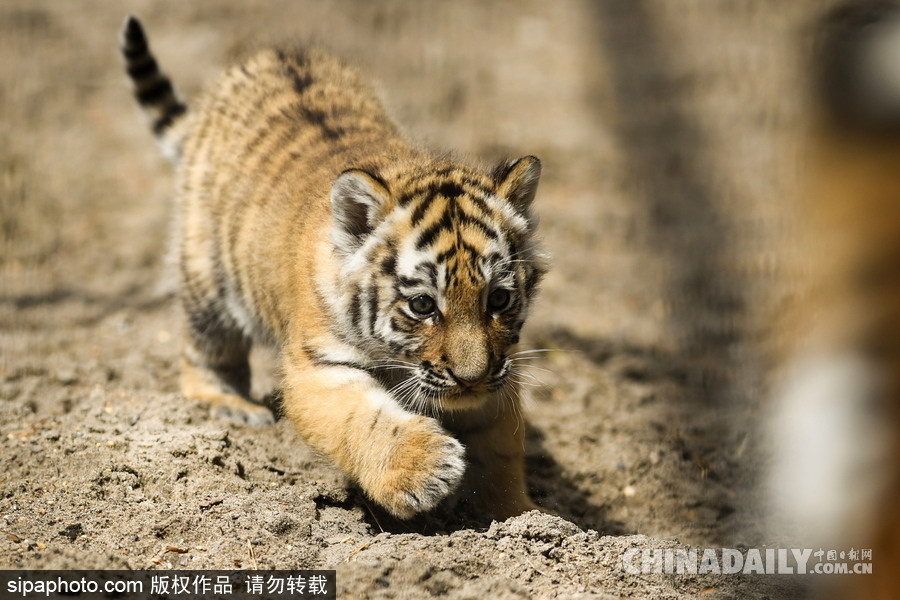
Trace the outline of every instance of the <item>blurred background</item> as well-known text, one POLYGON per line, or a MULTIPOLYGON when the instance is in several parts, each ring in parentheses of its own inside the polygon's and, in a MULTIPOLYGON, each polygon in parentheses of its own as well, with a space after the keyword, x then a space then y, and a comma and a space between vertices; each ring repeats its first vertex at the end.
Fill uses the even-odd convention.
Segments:
MULTIPOLYGON (((768 491, 769 464, 776 458, 770 424, 783 395, 777 382, 814 326, 803 317, 819 309, 814 282, 821 258, 844 250, 818 245, 842 219, 810 227, 810 142, 822 124, 813 57, 821 19, 836 3, 823 0, 611 0, 407 2, 315 1, 230 2, 1 0, 0 5, 0 398, 0 433, 12 435, 41 418, 62 418, 75 406, 109 402, 112 388, 132 393, 175 392, 178 318, 165 261, 174 179, 131 99, 117 54, 117 33, 126 12, 142 18, 155 55, 188 102, 230 61, 257 46, 282 42, 319 44, 359 67, 376 85, 390 112, 410 137, 428 146, 486 160, 535 153, 545 164, 537 205, 546 244, 555 260, 527 330, 526 344, 552 350, 534 374, 540 381, 530 405, 529 469, 531 490, 537 501, 582 527, 613 534, 640 533, 695 544, 756 547, 804 538, 804 529, 770 527, 779 502, 768 491)), ((848 318, 866 310, 852 305, 848 318)), ((29 470, 28 460, 9 468, 29 470)))

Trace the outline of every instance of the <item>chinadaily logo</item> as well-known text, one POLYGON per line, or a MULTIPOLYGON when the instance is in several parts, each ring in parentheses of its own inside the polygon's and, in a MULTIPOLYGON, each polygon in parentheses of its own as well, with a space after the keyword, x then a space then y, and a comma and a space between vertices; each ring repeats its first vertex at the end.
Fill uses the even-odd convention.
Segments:
POLYGON ((773 548, 740 550, 724 548, 700 549, 693 548, 685 549, 642 549, 634 548, 626 551, 622 556, 621 566, 627 574, 685 574, 692 575, 715 574, 832 574, 872 574, 872 549, 852 549, 847 550, 821 549, 777 549, 773 548))

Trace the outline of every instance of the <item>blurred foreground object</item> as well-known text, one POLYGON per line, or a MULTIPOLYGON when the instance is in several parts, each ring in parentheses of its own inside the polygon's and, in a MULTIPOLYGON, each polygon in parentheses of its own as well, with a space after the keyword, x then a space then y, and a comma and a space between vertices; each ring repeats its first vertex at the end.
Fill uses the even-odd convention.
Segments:
POLYGON ((845 133, 875 135, 898 135, 900 131, 900 14, 897 4, 890 2, 855 2, 837 7, 827 14, 818 27, 815 54, 811 67, 814 75, 813 93, 823 118, 831 121, 825 126, 841 128, 845 133))
POLYGON ((782 358, 780 384, 776 387, 775 456, 772 478, 774 498, 787 517, 802 528, 800 542, 808 547, 842 550, 872 548, 871 575, 826 576, 827 598, 897 598, 900 581, 900 249, 900 7, 882 2, 844 5, 833 10, 819 23, 812 67, 812 117, 805 164, 803 194, 799 208, 807 237, 805 251, 812 281, 793 307, 790 323, 782 333, 788 337, 787 352, 782 358))

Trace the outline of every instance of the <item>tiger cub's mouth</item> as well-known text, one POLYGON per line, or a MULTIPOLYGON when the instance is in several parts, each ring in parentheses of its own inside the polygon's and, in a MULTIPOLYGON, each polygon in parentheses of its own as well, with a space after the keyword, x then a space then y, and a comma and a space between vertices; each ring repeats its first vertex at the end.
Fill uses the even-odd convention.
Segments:
POLYGON ((510 381, 511 363, 508 357, 504 356, 499 359, 486 376, 477 381, 471 382, 460 379, 448 368, 439 368, 427 361, 415 366, 407 362, 407 373, 402 377, 394 376, 391 393, 401 405, 418 413, 429 413, 435 410, 450 410, 476 407, 490 394, 502 389, 510 381))

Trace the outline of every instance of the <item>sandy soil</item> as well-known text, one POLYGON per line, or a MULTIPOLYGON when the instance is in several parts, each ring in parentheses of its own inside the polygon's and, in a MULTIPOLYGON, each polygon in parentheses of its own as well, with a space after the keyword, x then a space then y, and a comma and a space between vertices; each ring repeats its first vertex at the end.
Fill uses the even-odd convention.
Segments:
MULTIPOLYGON (((790 231, 795 139, 802 124, 796 53, 803 28, 828 2, 752 0, 493 2, 202 2, 1 0, 0 5, 0 467, 0 568, 337 568, 340 596, 350 598, 688 598, 786 598, 801 595, 806 582, 799 577, 627 575, 619 565, 626 548, 756 547, 785 543, 769 529, 761 479, 768 458, 764 433, 766 364, 760 344, 768 315, 792 276, 781 248, 790 231), (551 349, 536 365, 528 444, 529 486, 536 500, 560 516, 532 513, 499 524, 442 512, 405 523, 394 521, 355 492, 332 466, 309 450, 286 422, 258 430, 215 420, 176 392, 178 315, 166 255, 173 177, 132 104, 116 53, 116 33, 127 9, 142 16, 160 61, 189 99, 235 55, 253 46, 287 40, 320 42, 371 74, 399 122, 418 140, 487 158, 534 153, 545 159, 545 176, 538 202, 544 237, 556 263, 527 332, 526 346, 551 349)), ((263 393, 272 382, 263 375, 255 385, 263 393)))

